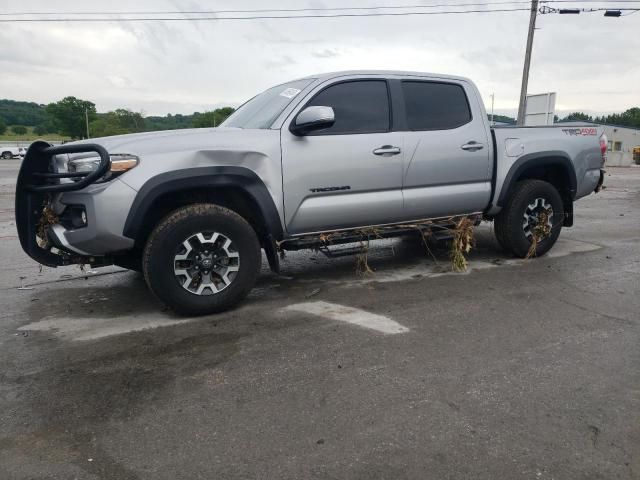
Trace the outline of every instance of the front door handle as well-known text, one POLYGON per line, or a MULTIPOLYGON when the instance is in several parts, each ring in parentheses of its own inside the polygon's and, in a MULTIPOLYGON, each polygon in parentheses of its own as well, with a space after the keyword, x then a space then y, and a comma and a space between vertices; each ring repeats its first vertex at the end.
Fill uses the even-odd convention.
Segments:
POLYGON ((466 151, 475 151, 480 150, 484 148, 484 145, 478 142, 474 141, 471 141, 461 146, 461 150, 462 149, 466 151))
POLYGON ((381 147, 374 150, 373 149, 373 154, 381 156, 391 156, 396 155, 401 153, 401 148, 390 145, 385 145, 381 147))

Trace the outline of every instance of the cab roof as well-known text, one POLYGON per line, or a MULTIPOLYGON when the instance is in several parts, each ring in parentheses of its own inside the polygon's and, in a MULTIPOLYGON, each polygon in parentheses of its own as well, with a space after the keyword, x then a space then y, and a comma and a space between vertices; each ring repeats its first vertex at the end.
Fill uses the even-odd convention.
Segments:
POLYGON ((446 79, 462 81, 471 81, 466 77, 443 74, 412 71, 390 70, 347 70, 345 71, 341 71, 324 73, 302 77, 301 79, 309 79, 326 80, 345 76, 368 75, 396 76, 411 77, 426 77, 446 79))

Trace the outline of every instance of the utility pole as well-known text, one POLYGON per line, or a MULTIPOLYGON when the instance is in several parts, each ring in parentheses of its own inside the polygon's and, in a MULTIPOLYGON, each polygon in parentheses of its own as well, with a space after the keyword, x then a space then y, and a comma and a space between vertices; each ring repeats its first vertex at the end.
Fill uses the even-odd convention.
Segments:
POLYGON ((89 131, 88 111, 86 107, 85 109, 85 113, 86 131, 87 139, 89 139, 90 138, 89 131))
POLYGON ((526 97, 527 93, 529 73, 534 35, 536 19, 538 8, 538 0, 532 0, 531 5, 531 10, 529 26, 524 64, 520 97, 517 122, 517 126, 524 126, 525 118, 526 97))
POLYGON ((494 123, 494 103, 495 95, 493 92, 491 95, 491 114, 490 123, 493 127, 494 123))

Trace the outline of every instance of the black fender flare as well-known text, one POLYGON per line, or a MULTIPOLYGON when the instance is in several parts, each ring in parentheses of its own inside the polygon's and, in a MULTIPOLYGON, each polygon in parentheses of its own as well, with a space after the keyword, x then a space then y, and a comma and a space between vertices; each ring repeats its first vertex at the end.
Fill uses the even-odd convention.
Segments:
POLYGON ((546 151, 528 154, 521 157, 511 166, 503 182, 503 186, 501 190, 496 204, 500 207, 504 206, 511 193, 517 178, 528 169, 532 168, 545 167, 553 165, 560 165, 565 171, 569 180, 569 193, 572 200, 575 198, 577 187, 577 181, 575 169, 571 160, 565 152, 559 151, 546 151))
POLYGON ((255 203, 263 219, 268 236, 276 240, 282 239, 283 231, 279 214, 274 201, 264 183, 256 173, 244 167, 230 166, 213 166, 211 167, 197 167, 171 171, 160 174, 149 179, 139 190, 131 207, 124 226, 123 233, 126 237, 136 239, 143 225, 145 216, 156 200, 164 195, 178 192, 194 188, 234 187, 243 190, 255 203))

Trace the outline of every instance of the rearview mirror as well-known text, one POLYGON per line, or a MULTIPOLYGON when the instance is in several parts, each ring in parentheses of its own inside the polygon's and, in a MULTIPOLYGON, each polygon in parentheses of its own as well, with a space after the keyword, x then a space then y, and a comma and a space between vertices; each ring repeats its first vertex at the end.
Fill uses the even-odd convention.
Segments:
POLYGON ((314 131, 331 127, 335 122, 335 115, 332 107, 322 106, 310 106, 301 111, 297 116, 290 128, 290 131, 295 135, 302 136, 314 131))

